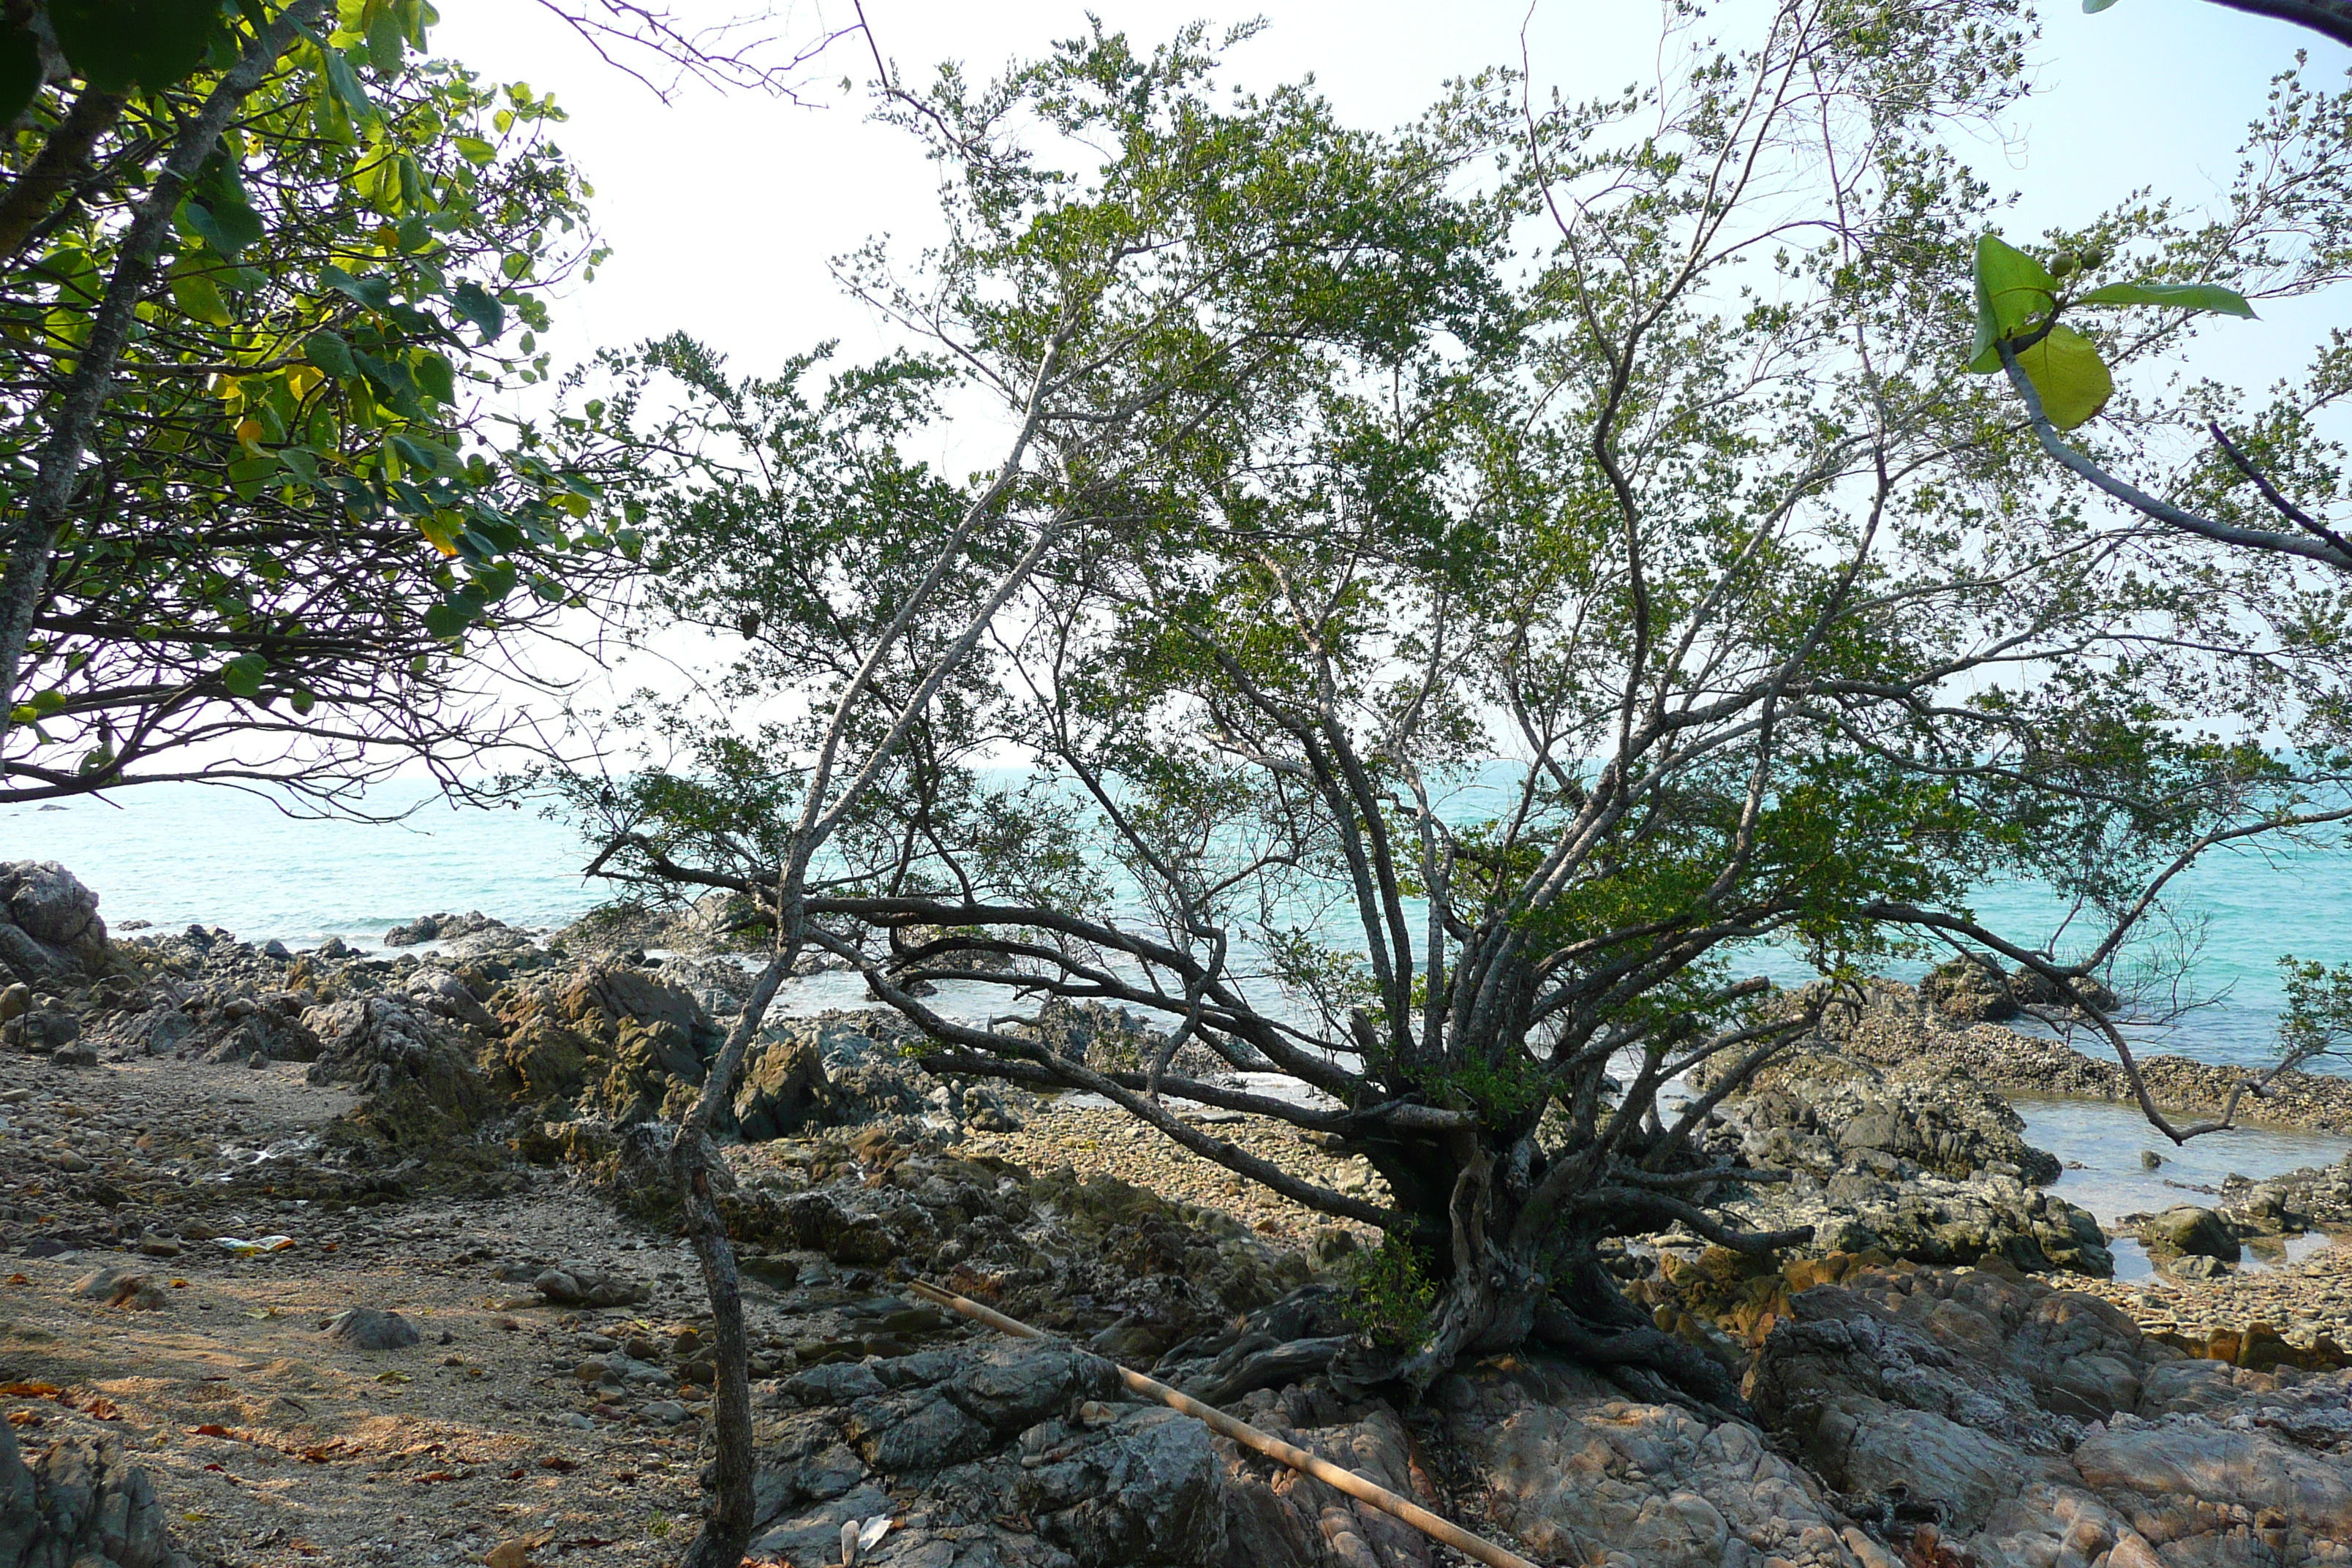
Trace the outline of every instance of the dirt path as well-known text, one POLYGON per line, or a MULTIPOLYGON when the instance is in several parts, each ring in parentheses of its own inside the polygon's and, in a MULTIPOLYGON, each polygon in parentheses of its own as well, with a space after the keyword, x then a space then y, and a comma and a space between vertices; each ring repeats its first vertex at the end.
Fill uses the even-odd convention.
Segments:
MULTIPOLYGON (((666 1352, 697 1315, 688 1254, 544 1175, 527 1195, 342 1208, 244 1193, 218 1201, 205 1188, 267 1150, 299 1142, 347 1106, 348 1096, 303 1084, 298 1065, 259 1070, 167 1061, 68 1070, 0 1058, 0 1205, 14 1214, 0 1296, 0 1406, 28 1447, 77 1430, 117 1439, 156 1472, 182 1546, 201 1561, 242 1564, 477 1563, 504 1542, 521 1541, 538 1563, 665 1561, 693 1528, 699 1431, 691 1399, 661 1385, 597 1396, 571 1373, 605 1341, 646 1340, 666 1352), (575 1311, 542 1305, 529 1286, 495 1277, 577 1257, 648 1285, 652 1300, 626 1310, 575 1311), (332 1315, 352 1306, 394 1310, 418 1328, 423 1342, 398 1351, 352 1350, 323 1331, 332 1315), (78 1299, 74 1284, 109 1267, 146 1278, 161 1307, 78 1299), (121 1195, 103 1212, 61 1195, 101 1179, 121 1195), (222 1244, 282 1235, 285 1249, 239 1257, 222 1244)), ((771 1331, 805 1329, 764 1300, 757 1314, 771 1331)))

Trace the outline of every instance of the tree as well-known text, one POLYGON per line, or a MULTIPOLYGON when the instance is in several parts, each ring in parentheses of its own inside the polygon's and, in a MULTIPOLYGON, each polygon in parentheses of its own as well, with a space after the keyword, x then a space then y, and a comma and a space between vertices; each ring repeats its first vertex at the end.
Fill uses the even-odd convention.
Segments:
MULTIPOLYGON (((2020 472, 2022 431, 1965 365, 1961 279, 1992 200, 1943 142, 1953 120, 1997 115, 2016 95, 2025 39, 2013 5, 1956 0, 1897 9, 1788 4, 1738 52, 1685 37, 1681 69, 1657 90, 1539 111, 1469 83, 1390 154, 1454 179, 1525 137, 1486 196, 1381 207, 1373 254, 1424 258, 1435 290, 1371 269, 1313 279, 1286 244, 1236 251, 1242 277, 1315 292, 1349 330, 1246 387, 1218 423, 1090 422, 1089 474, 1118 459, 1127 498, 1014 587, 963 699, 913 716, 886 744, 939 727, 942 787, 869 808, 896 827, 817 861, 758 828, 797 798, 804 756, 709 719, 672 718, 698 762, 647 773, 604 833, 603 869, 669 889, 732 889, 779 931, 847 959, 929 1038, 930 1071, 1097 1092, 1191 1151, 1325 1214, 1378 1228, 1396 1314, 1334 1374, 1418 1389, 1459 1358, 1536 1340, 1727 1405, 1738 1397, 1717 1367, 1628 1307, 1601 1262, 1611 1237, 1675 1226, 1750 1253, 1800 1238, 1745 1228, 1741 1195, 1782 1175, 1730 1163, 1707 1142, 1710 1109, 1809 1030, 1829 994, 1893 956, 1971 944, 2026 965, 2076 1001, 2200 854, 2342 822, 2344 677, 2327 588, 2179 558, 2140 519, 2097 520, 2020 472), (1167 1038, 1144 1071, 1102 1071, 923 1000, 941 980, 1036 997, 1101 998, 1158 1017, 1167 1038), (1343 1142, 1385 1178, 1385 1203, 1297 1179, 1174 1113, 1171 1100, 1257 1112, 1343 1142), (2033 877, 2074 900, 2058 931, 1993 931, 1969 909, 1969 889, 1997 874, 2033 877), (1188 1042, 1319 1091, 1303 1102, 1171 1070, 1188 1042), (1739 971, 1765 942, 1795 946, 1832 985, 1792 996, 1739 971), (992 735, 1035 759, 1034 786, 991 789, 970 758, 992 735), (1494 241, 1512 219, 1554 226, 1556 242, 1526 277, 1494 241), (2314 744, 2284 757, 2246 738, 2292 724, 2314 744), (1668 1086, 1703 1071, 1710 1087, 1678 1105, 1668 1086)), ((1012 245, 972 249, 942 298, 1038 341, 1055 309, 1036 247, 1076 225, 1054 213, 1012 245)), ((749 626, 780 615, 856 662, 866 622, 833 626, 735 561, 679 565, 749 626)), ((939 122, 994 189, 1000 169, 1055 192, 1034 152, 967 135, 960 98, 939 122)), ((1322 185, 1266 188, 1249 208, 1266 226, 1333 221, 1322 185)), ((2147 210, 2115 218, 2187 252, 2227 239, 2147 210)), ((1121 336, 1094 373, 1132 378, 1166 362, 1121 336)))
POLYGON ((1045 837, 1066 813, 1052 799, 1003 799, 977 787, 971 763, 1011 712, 982 657, 1041 584, 1075 581, 1104 542, 1150 534, 1195 480, 1250 445, 1255 422, 1375 342, 1403 343, 1450 320, 1473 336, 1498 301, 1486 284, 1496 216, 1447 195, 1459 154, 1345 131, 1313 95, 1295 89, 1217 102, 1207 36, 1196 26, 1148 56, 1099 31, 979 88, 950 69, 922 94, 886 79, 882 114, 921 139, 944 168, 948 239, 907 278, 877 246, 853 258, 844 281, 929 351, 818 378, 819 353, 771 378, 735 378, 698 346, 676 341, 607 361, 593 407, 632 451, 673 454, 614 492, 645 509, 656 635, 682 626, 726 637, 740 651, 714 679, 707 710, 646 700, 616 720, 640 744, 623 768, 584 770, 559 781, 601 846, 594 870, 665 889, 743 889, 772 951, 672 1147, 673 1165, 713 1300, 719 1369, 716 1466, 695 1568, 736 1563, 751 1526, 752 1458, 740 1295, 723 1225, 709 1197, 708 1142, 775 990, 803 952, 843 940, 824 922, 846 893, 927 890, 929 870, 980 854, 1039 893, 1087 879, 1082 862, 1056 858, 1045 837), (907 450, 953 417, 1003 430, 1002 458, 969 482, 936 473, 907 450), (1092 166, 1066 171, 1046 159, 1070 152, 1092 166))
MULTIPOLYGON (((2 801, 26 801, 173 777, 271 779, 323 798, 406 756, 446 767, 495 731, 466 700, 472 669, 457 656, 465 633, 491 633, 491 648, 609 578, 621 561, 599 526, 594 474, 549 463, 529 429, 509 434, 484 403, 544 374, 545 289, 594 262, 578 176, 544 134, 561 111, 523 86, 494 90, 457 67, 412 57, 398 36, 359 72, 331 43, 270 70, 242 100, 223 142, 174 212, 152 297, 142 302, 90 429, 99 462, 75 465, 69 506, 38 573, 2 801)), ((9 274, 0 310, 17 387, 0 456, 36 491, 58 406, 71 401, 100 329, 142 176, 136 149, 165 136, 189 106, 162 92, 134 103, 96 148, 100 170, 40 226, 38 260, 9 274)))
MULTIPOLYGON (((500 736, 478 678, 504 654, 507 676, 532 679, 515 637, 612 584, 632 545, 625 518, 599 510, 597 473, 550 464, 541 432, 496 416, 504 394, 545 378, 543 293, 595 263, 579 175, 545 135, 562 113, 522 83, 500 90, 422 54, 432 8, 409 0, 230 10, 197 0, 31 2, 0 20, 0 110, 10 123, 0 205, 0 326, 10 375, 0 406, 0 457, 16 482, 0 531, 0 800, 26 801, 162 778, 268 781, 327 805, 369 773, 419 757, 441 772, 500 736)), ((780 64, 737 26, 689 30, 658 7, 550 4, 545 7, 626 68, 784 92, 826 39, 780 64)))

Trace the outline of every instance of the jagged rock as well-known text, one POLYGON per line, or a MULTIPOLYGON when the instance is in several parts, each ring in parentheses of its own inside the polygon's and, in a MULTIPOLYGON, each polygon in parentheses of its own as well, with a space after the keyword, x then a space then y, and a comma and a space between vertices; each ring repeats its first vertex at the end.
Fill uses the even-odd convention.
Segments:
POLYGON ((1740 1206, 1748 1222, 1763 1229, 1812 1225, 1818 1252, 1878 1251, 1911 1261, 1952 1265, 1998 1258, 2026 1271, 2070 1270, 2106 1278, 2115 1268, 2104 1232, 2090 1213, 2029 1184, 2058 1175, 2057 1159, 2024 1142, 2022 1121, 2000 1096, 1933 1065, 1870 1073, 1836 1060, 1801 1052, 1755 1090, 1727 1100, 1706 1139, 1717 1160, 1796 1173, 1790 1184, 1754 1187, 1740 1206))
POLYGON ((809 1127, 827 1124, 835 1103, 816 1042, 803 1036, 761 1041, 748 1060, 734 1099, 734 1112, 743 1138, 760 1140, 791 1136, 809 1127))
MULTIPOLYGON (((1168 1037, 1127 1009, 1091 999, 1075 1002, 1064 997, 1048 997, 1034 1021, 1008 1026, 1006 1033, 1037 1041, 1060 1055, 1103 1071, 1141 1071, 1147 1068, 1168 1037)), ((1188 1076, 1230 1072, 1233 1066, 1196 1041, 1188 1041, 1171 1062, 1171 1071, 1188 1076)))
POLYGON ((58 1441, 26 1461, 13 1429, 0 1426, 0 1563, 15 1568, 194 1568, 171 1544, 164 1509, 145 1469, 127 1462, 118 1444, 76 1437, 58 1441))
POLYGON ((389 930, 383 940, 386 947, 405 947, 436 941, 446 942, 484 933, 513 931, 511 927, 478 910, 463 914, 445 912, 424 916, 389 930))
POLYGON ((20 980, 35 985, 77 973, 102 968, 110 956, 106 924, 98 913, 99 896, 57 862, 21 860, 0 863, 0 963, 20 980))
POLYGON ((367 1129, 389 1142, 442 1147, 453 1141, 456 1130, 470 1126, 489 1110, 490 1100, 467 1037, 404 998, 375 996, 341 1001, 308 1010, 301 1022, 320 1039, 322 1050, 305 1076, 310 1083, 349 1083, 362 1094, 364 1102, 344 1123, 367 1129))
POLYGON ((396 1311, 360 1307, 348 1309, 335 1315, 325 1329, 328 1337, 351 1348, 372 1351, 405 1348, 419 1343, 422 1336, 413 1323, 396 1311))
POLYGON ((725 1037, 691 992, 629 966, 595 964, 564 980, 527 986, 500 1011, 504 1037, 483 1050, 482 1068, 500 1094, 528 1101, 562 1103, 625 1125, 650 1119, 678 1119, 698 1095, 709 1058, 725 1037))

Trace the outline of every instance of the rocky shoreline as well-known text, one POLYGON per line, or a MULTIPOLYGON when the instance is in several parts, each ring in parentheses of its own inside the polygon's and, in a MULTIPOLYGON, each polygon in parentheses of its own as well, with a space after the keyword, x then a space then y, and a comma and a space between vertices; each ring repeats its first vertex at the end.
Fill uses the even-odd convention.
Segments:
MULTIPOLYGON (((2224 1184, 2204 1206, 2144 1216, 2153 1278, 2116 1281, 2113 1236, 2048 1187, 2061 1162, 2031 1143, 2004 1095, 2069 1090, 2113 1100, 2112 1068, 2051 1040, 1956 1018, 1893 985, 1721 1109, 1708 1137, 1720 1161, 1790 1173, 1714 1194, 1759 1226, 1814 1226, 1811 1246, 1755 1263, 1674 1232, 1630 1239, 1611 1265, 1654 1319, 1740 1374, 1753 1417, 1699 1414, 1582 1368, 1515 1356, 1463 1367, 1413 1407, 1351 1398, 1258 1355, 1270 1343, 1352 1332, 1343 1304, 1362 1235, 1243 1183, 1109 1110, 914 1071, 895 1015, 866 1008, 776 1021, 732 1102, 720 1196, 748 1279, 762 1464, 758 1563, 837 1563, 844 1521, 890 1521, 865 1562, 940 1568, 1205 1568, 1227 1563, 1430 1568, 1453 1559, 1387 1518, 1119 1391, 1102 1356, 1147 1369, 1549 1563, 2147 1567, 2352 1562, 2352 1168, 2224 1184), (1046 1346, 1002 1342, 906 1295, 911 1277, 934 1279, 1066 1336, 1046 1346)), ((210 929, 117 940, 62 870, 22 861, 1 868, 0 1235, 17 1272, 0 1291, 0 1562, 93 1559, 129 1568, 203 1563, 623 1563, 675 1556, 708 1406, 709 1325, 657 1162, 746 978, 715 915, 603 917, 559 933, 527 933, 481 915, 423 917, 384 955, 248 944, 210 929)), ((1360 1160, 1262 1118, 1192 1112, 1276 1164, 1377 1198, 1381 1179, 1360 1160)), ((1108 1009, 1055 1006, 1034 1027, 1050 1047, 1116 1066, 1150 1044, 1138 1024, 1108 1009)), ((2332 1079, 2264 1106, 2303 1127, 2352 1126, 2332 1079)), ((2192 1107, 2221 1071, 2189 1063, 2149 1075, 2192 1107)))

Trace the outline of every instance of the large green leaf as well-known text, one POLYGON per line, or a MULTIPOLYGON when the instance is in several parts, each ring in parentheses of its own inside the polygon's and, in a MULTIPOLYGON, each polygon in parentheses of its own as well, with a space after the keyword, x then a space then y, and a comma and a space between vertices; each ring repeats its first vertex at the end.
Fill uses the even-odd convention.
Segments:
POLYGON ((2018 353, 2018 361, 2041 397, 2045 414, 2059 429, 2071 430, 2095 416, 2113 394, 2114 385, 2110 373, 2090 341, 2074 329, 2058 324, 2040 342, 2018 353))
POLYGON ((481 332, 481 342, 485 344, 496 342, 505 329, 505 313, 502 304, 478 283, 469 279, 459 282, 448 295, 451 305, 481 332))
POLYGON ((2016 336, 2045 317, 2055 302, 2056 279, 2034 258, 1988 233, 1978 239, 1975 255, 1974 281, 1977 309, 1976 337, 1969 369, 1987 374, 2002 368, 1994 343, 1998 338, 2016 336))
POLYGON ((125 92, 134 85, 152 92, 167 88, 193 72, 201 63, 222 18, 218 0, 52 0, 47 11, 58 42, 76 72, 92 86, 108 92, 125 92))
POLYGON ((2257 314, 2249 301, 2236 291, 2216 284, 2151 284, 2121 283, 2104 286, 2082 295, 2078 302, 2087 304, 2144 305, 2208 310, 2253 319, 2257 314))
POLYGON ((234 320, 224 297, 212 280, 199 272, 172 277, 169 287, 174 303, 191 319, 217 326, 229 326, 234 320))
POLYGON ((222 668, 221 674, 224 686, 232 695, 250 699, 259 696, 262 679, 269 668, 267 660, 257 654, 247 653, 236 657, 222 668))

